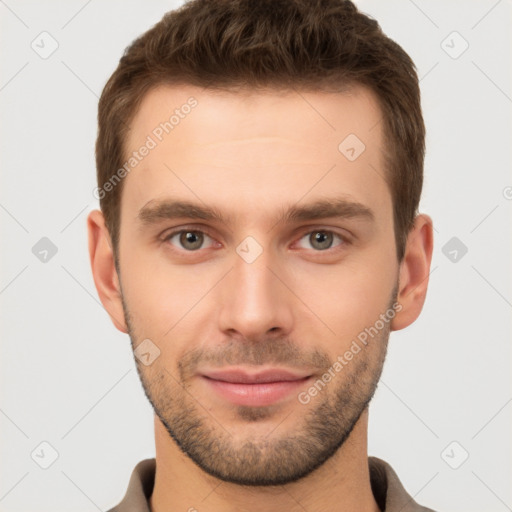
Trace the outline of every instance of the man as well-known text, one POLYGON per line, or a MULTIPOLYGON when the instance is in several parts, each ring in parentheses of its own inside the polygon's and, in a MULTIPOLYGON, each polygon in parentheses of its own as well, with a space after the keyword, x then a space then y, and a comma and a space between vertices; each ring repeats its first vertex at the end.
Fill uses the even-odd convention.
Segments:
POLYGON ((351 2, 338 0, 195 0, 168 14, 128 48, 102 94, 99 105, 99 128, 96 152, 100 207, 88 217, 90 259, 97 291, 116 328, 129 334, 143 388, 155 412, 156 459, 143 460, 135 467, 124 499, 113 512, 231 511, 428 511, 411 498, 388 463, 367 454, 368 407, 381 375, 390 331, 408 327, 419 316, 426 296, 433 241, 431 218, 417 212, 422 187, 425 132, 415 66, 405 52, 383 34, 376 21, 360 13, 351 2))

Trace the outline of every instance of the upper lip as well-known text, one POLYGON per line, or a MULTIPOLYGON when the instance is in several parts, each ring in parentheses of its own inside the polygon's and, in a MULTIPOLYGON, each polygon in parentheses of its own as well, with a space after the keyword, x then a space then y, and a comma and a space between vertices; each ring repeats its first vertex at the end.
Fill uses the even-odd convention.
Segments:
POLYGON ((246 384, 263 383, 289 381, 302 380, 311 375, 312 374, 299 373, 288 370, 276 368, 271 368, 261 371, 251 373, 238 368, 232 368, 234 369, 214 370, 201 373, 205 377, 216 380, 233 383, 248 383, 246 384))

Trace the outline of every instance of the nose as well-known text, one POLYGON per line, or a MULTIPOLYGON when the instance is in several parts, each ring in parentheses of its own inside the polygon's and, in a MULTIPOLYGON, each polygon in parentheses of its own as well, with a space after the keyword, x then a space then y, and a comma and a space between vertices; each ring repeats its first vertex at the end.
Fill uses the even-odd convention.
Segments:
POLYGON ((226 276, 221 283, 222 287, 219 299, 220 303, 219 326, 222 332, 230 336, 238 336, 252 341, 256 341, 266 338, 270 335, 280 337, 287 336, 291 332, 293 323, 293 294, 286 288, 286 272, 282 270, 270 253, 264 250, 262 254, 254 261, 248 262, 235 253, 233 260, 233 268, 226 276))

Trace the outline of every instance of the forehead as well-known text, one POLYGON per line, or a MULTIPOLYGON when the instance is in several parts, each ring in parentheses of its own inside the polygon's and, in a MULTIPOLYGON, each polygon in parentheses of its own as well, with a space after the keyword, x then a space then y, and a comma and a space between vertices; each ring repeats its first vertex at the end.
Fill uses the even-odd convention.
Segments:
POLYGON ((262 207, 273 202, 295 202, 307 194, 327 195, 335 188, 362 203, 384 201, 379 195, 386 194, 382 153, 382 115, 375 95, 364 87, 356 86, 343 93, 268 90, 264 91, 216 91, 190 86, 159 86, 146 94, 132 122, 125 147, 127 160, 145 146, 151 148, 138 157, 126 178, 123 203, 140 207, 149 201, 167 195, 178 195, 182 198, 218 201, 216 206, 235 208, 235 198, 244 198, 237 205, 262 207))
POLYGON ((312 143, 331 135, 336 140, 348 130, 366 140, 379 138, 380 130, 373 130, 381 119, 382 115, 375 94, 367 88, 360 85, 352 86, 344 92, 336 93, 273 89, 221 91, 190 86, 178 86, 160 85, 146 93, 132 121, 126 147, 133 146, 145 136, 152 134, 158 139, 160 125, 170 121, 172 132, 162 134, 171 135, 176 145, 189 134, 190 123, 181 122, 193 113, 193 135, 205 143, 219 141, 226 137, 231 140, 249 135, 258 136, 286 135, 293 138, 309 139, 312 143))

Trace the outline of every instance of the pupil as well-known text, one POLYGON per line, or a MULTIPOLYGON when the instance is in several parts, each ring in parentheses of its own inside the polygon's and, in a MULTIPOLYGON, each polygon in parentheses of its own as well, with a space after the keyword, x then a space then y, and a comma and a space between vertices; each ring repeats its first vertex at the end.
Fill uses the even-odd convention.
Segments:
POLYGON ((196 249, 200 247, 202 243, 202 238, 197 233, 193 232, 184 232, 181 236, 181 241, 182 245, 190 249, 196 249))
POLYGON ((317 248, 324 249, 326 249, 330 247, 332 243, 332 235, 324 232, 317 232, 313 235, 314 247, 316 243, 317 248))

